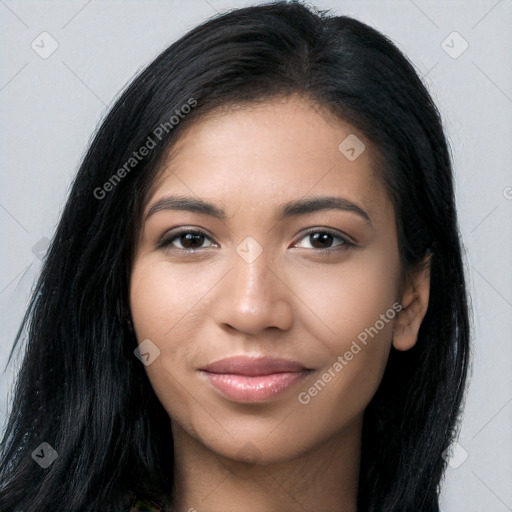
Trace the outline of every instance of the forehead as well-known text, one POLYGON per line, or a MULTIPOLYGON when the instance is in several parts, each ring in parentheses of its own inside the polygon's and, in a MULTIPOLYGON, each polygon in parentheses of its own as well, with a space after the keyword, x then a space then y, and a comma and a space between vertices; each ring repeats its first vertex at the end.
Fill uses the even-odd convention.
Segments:
POLYGON ((388 198, 378 174, 377 164, 380 160, 376 148, 365 136, 349 124, 311 102, 299 97, 288 97, 221 111, 199 118, 182 133, 169 152, 158 174, 151 192, 149 203, 168 193, 177 193, 215 200, 229 215, 235 211, 237 204, 249 203, 256 207, 278 202, 282 203, 298 197, 323 194, 348 196, 368 207, 385 207, 388 198))

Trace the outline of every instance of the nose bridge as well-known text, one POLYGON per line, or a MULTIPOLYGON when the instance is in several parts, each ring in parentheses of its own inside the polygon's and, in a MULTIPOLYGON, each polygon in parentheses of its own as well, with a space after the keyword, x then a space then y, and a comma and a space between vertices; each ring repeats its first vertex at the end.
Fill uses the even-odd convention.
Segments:
POLYGON ((249 309, 262 309, 266 304, 265 300, 270 298, 272 294, 270 287, 276 285, 270 281, 269 255, 267 251, 263 251, 258 255, 254 249, 250 249, 247 253, 248 259, 240 255, 238 248, 237 250, 237 257, 234 258, 234 283, 236 292, 234 296, 241 302, 246 303, 249 309))
POLYGON ((221 289, 221 294, 217 298, 217 306, 215 314, 217 322, 229 325, 235 329, 253 334, 268 327, 275 327, 286 330, 292 323, 292 310, 286 287, 270 266, 272 261, 272 254, 268 251, 252 237, 248 237, 236 247, 236 254, 233 254, 233 266, 226 278, 221 289))
POLYGON ((277 284, 272 280, 270 274, 272 273, 269 267, 269 261, 271 258, 267 247, 267 251, 253 237, 247 237, 244 241, 237 246, 233 261, 234 266, 233 273, 234 288, 233 299, 236 305, 248 314, 261 314, 268 306, 273 294, 271 288, 277 284))

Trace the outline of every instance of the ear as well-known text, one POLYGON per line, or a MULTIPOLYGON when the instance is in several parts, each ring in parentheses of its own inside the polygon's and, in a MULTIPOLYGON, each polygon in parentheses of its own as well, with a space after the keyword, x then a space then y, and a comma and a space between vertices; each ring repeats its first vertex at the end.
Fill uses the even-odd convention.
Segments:
POLYGON ((410 350, 416 343, 419 330, 427 310, 429 301, 430 283, 431 253, 426 258, 426 262, 420 269, 415 271, 406 278, 401 290, 401 302, 402 308, 398 314, 395 322, 393 334, 393 345, 395 349, 402 351, 410 350))

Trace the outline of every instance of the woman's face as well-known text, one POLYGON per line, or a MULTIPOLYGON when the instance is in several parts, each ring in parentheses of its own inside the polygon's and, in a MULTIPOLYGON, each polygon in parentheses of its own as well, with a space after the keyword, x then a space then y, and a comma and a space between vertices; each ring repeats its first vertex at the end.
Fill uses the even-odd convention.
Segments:
POLYGON ((394 212, 387 194, 373 174, 376 155, 368 140, 354 128, 316 109, 304 100, 294 96, 205 118, 192 125, 180 138, 158 178, 145 211, 145 218, 131 277, 130 302, 137 339, 148 363, 145 368, 155 392, 172 420, 173 427, 219 455, 242 460, 281 461, 297 456, 360 424, 364 410, 379 385, 389 354, 395 317, 400 308, 399 261, 394 212))

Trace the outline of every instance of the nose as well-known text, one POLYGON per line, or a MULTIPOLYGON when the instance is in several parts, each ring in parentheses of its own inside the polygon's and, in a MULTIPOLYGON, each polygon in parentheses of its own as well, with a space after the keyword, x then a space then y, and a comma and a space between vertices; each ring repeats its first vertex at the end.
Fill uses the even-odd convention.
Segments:
POLYGON ((216 296, 212 302, 213 314, 215 321, 224 328, 228 327, 241 332, 254 335, 268 328, 279 329, 284 331, 290 329, 293 322, 293 311, 292 306, 293 294, 286 282, 286 276, 277 268, 270 268, 268 253, 264 250, 254 261, 247 260, 238 254, 233 254, 233 264, 232 268, 216 287, 216 296))

